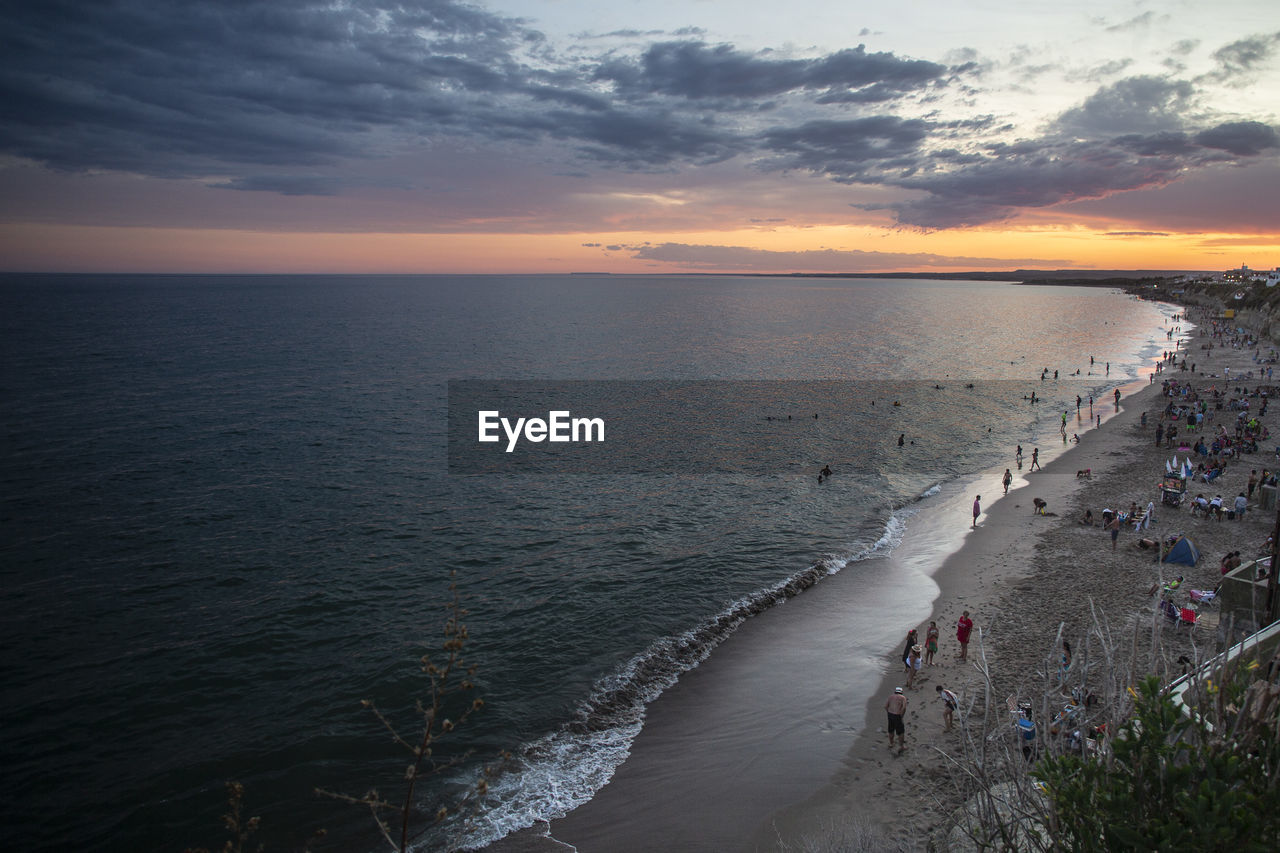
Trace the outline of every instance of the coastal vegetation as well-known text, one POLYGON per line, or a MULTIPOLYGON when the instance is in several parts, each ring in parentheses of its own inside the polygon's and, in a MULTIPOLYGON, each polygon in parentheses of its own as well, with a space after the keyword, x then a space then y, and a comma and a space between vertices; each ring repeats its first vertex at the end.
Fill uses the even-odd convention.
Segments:
POLYGON ((1280 739, 1276 722, 1277 687, 1252 677, 1259 668, 1255 660, 1254 669, 1240 668, 1200 694, 1199 709, 1186 715, 1163 690, 1157 678, 1143 680, 1132 716, 1125 721, 1103 756, 1064 754, 1045 760, 1032 774, 1046 784, 1050 805, 1050 835, 1057 848, 1089 853, 1122 849, 1174 851, 1232 850, 1239 851, 1270 851, 1280 848, 1280 739))
POLYGON ((1275 681, 1280 655, 1200 663, 1204 651, 1183 637, 1168 642, 1156 624, 1147 645, 1142 625, 1116 636, 1097 618, 1065 684, 1046 669, 1038 687, 1018 694, 1035 696, 1030 713, 1038 726, 1029 750, 1002 713, 984 653, 978 662, 988 693, 962 717, 963 739, 959 754, 942 753, 949 782, 966 793, 966 805, 923 846, 934 850, 1069 851, 1159 850, 1192 853, 1208 850, 1265 851, 1280 849, 1280 686, 1275 681), (1166 685, 1179 671, 1192 672, 1186 705, 1179 706, 1170 696, 1166 685))

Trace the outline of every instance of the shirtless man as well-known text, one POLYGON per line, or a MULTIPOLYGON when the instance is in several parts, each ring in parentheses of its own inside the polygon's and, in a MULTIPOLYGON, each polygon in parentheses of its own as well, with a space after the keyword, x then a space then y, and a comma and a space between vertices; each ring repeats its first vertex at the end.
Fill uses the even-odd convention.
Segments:
POLYGON ((892 750, 894 744, 895 734, 899 737, 899 751, 905 750, 905 729, 903 721, 908 702, 902 687, 896 687, 893 695, 889 697, 885 705, 889 737, 889 746, 892 750))

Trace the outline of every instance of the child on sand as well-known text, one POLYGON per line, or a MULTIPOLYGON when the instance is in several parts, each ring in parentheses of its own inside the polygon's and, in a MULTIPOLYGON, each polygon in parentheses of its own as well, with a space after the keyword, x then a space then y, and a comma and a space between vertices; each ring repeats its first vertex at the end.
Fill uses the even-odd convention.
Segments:
POLYGON ((931 621, 926 633, 925 656, 925 663, 930 666, 934 666, 934 657, 938 648, 939 630, 935 621, 931 621))

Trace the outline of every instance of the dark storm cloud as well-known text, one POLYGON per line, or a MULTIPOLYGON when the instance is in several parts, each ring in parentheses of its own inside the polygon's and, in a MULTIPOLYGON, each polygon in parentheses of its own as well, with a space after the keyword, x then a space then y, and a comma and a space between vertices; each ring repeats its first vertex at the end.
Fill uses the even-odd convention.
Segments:
POLYGON ((1055 124, 1063 132, 1089 136, 1100 134, 1133 133, 1149 133, 1182 128, 1183 118, 1195 94, 1195 88, 1187 81, 1174 81, 1148 76, 1137 76, 1124 79, 1103 87, 1085 100, 1083 104, 1062 114, 1055 124))
POLYGON ((0 32, 0 105, 0 149, 64 169, 109 168, 163 176, 223 172, 226 163, 312 164, 366 152, 368 131, 381 128, 453 126, 462 123, 463 96, 501 93, 527 85, 511 56, 514 48, 536 41, 537 35, 508 20, 451 0, 396 4, 357 0, 338 5, 297 0, 155 3, 144 0, 105 0, 93 3, 8 4, 0 32))
POLYGON ((762 146, 782 158, 776 165, 806 169, 835 181, 883 186, 918 191, 911 200, 853 205, 864 210, 890 210, 899 223, 929 230, 980 225, 1011 219, 1021 211, 1166 185, 1188 172, 1218 163, 1239 164, 1274 154, 1280 145, 1277 129, 1257 121, 1236 121, 1204 126, 1194 116, 1203 113, 1202 92, 1191 82, 1136 75, 1099 88, 1078 106, 1065 111, 1039 136, 1010 143, 981 141, 988 127, 979 122, 948 124, 883 116, 844 122, 813 122, 787 129, 774 129, 762 135, 762 146))
POLYGON ((929 195, 922 198, 888 206, 902 223, 931 229, 983 224, 1008 219, 1023 209, 1044 207, 1066 201, 1159 184, 1171 179, 1181 168, 1176 159, 1135 156, 1108 144, 1086 143, 1062 143, 1052 147, 1040 139, 1033 144, 997 146, 983 162, 943 173, 922 174, 888 182, 895 186, 921 190, 929 195))
POLYGON ((863 45, 816 59, 775 59, 739 51, 728 45, 711 46, 695 41, 656 43, 637 59, 620 59, 603 64, 596 72, 597 79, 611 82, 624 97, 663 95, 694 99, 756 98, 771 97, 798 90, 824 90, 833 98, 846 97, 865 100, 886 100, 941 80, 947 67, 932 62, 903 59, 888 53, 867 53, 863 45))
POLYGON ((854 48, 811 60, 776 60, 685 40, 655 44, 634 60, 558 61, 540 34, 521 23, 454 0, 315 2, 311 0, 192 0, 168 5, 139 0, 78 4, 55 2, 9 9, 0 31, 6 61, 0 69, 0 150, 64 170, 108 169, 162 177, 219 177, 218 186, 290 193, 334 191, 316 178, 254 177, 254 167, 271 166, 271 175, 286 175, 285 167, 319 167, 349 158, 380 157, 406 142, 443 135, 516 143, 563 142, 598 164, 643 170, 722 160, 750 148, 750 136, 689 105, 704 98, 748 99, 740 108, 750 114, 768 106, 754 99, 796 92, 838 100, 882 102, 937 81, 945 66, 854 48))
POLYGON ((1273 149, 1280 148, 1280 136, 1274 128, 1254 121, 1224 123, 1201 132, 1196 137, 1196 142, 1207 148, 1218 149, 1239 157, 1252 157, 1273 149))
POLYGON ((1102 198, 1115 193, 1164 186, 1187 172, 1219 162, 1244 162, 1280 147, 1280 138, 1274 128, 1255 122, 1227 123, 1192 134, 1168 131, 1147 136, 1128 135, 1107 139, 1082 140, 1062 135, 1050 135, 1010 145, 991 146, 979 160, 969 159, 956 169, 943 162, 941 168, 904 175, 882 175, 881 184, 922 191, 923 195, 910 201, 866 207, 892 210, 900 223, 930 229, 978 225, 1011 219, 1021 211, 1081 200, 1102 198))
POLYGON ((846 182, 855 181, 873 171, 891 167, 895 164, 905 167, 915 164, 914 153, 929 136, 931 125, 923 120, 883 115, 843 121, 815 121, 794 127, 771 130, 762 135, 763 147, 783 156, 783 165, 792 168, 802 168, 846 182))
POLYGON ((514 116, 508 124, 512 135, 527 134, 541 135, 573 144, 580 153, 600 163, 642 170, 667 167, 685 161, 701 164, 722 161, 744 150, 747 144, 736 135, 720 128, 710 120, 665 110, 637 111, 632 112, 616 110, 583 112, 560 110, 539 114, 514 116))

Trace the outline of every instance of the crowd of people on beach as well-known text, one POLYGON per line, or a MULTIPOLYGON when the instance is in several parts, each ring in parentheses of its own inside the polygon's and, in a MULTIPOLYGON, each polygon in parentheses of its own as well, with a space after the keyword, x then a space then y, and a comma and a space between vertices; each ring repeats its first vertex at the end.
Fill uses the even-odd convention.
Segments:
MULTIPOLYGON (((1183 493, 1199 485, 1220 484, 1247 456, 1273 451, 1280 460, 1280 447, 1270 447, 1271 433, 1264 420, 1271 400, 1280 390, 1271 383, 1274 365, 1280 358, 1274 349, 1263 352, 1255 338, 1207 316, 1200 318, 1205 360, 1224 347, 1252 357, 1252 366, 1231 374, 1225 365, 1219 375, 1206 371, 1183 348, 1164 352, 1151 375, 1152 385, 1159 379, 1162 406, 1141 414, 1140 430, 1154 429, 1156 446, 1172 449, 1181 459, 1178 468, 1169 472, 1181 481, 1183 493)), ((1263 488, 1280 489, 1280 477, 1272 468, 1256 465, 1233 497, 1227 489, 1183 497, 1171 506, 1158 506, 1164 495, 1155 496, 1143 506, 1136 500, 1103 509, 1097 517, 1087 508, 1078 522, 1083 526, 1103 528, 1116 552, 1122 531, 1130 527, 1141 535, 1133 544, 1138 550, 1151 551, 1158 562, 1167 556, 1184 533, 1148 534, 1159 513, 1164 520, 1204 523, 1241 522, 1256 509, 1263 488)), ((889 721, 889 745, 906 748, 905 717, 910 692, 918 689, 922 670, 935 665, 940 632, 936 621, 930 621, 923 646, 917 629, 910 629, 902 656, 906 681, 884 704, 889 721)), ((1242 565, 1241 548, 1232 548, 1213 569, 1213 577, 1187 579, 1181 574, 1154 587, 1162 602, 1185 618, 1186 608, 1213 602, 1219 578, 1242 565), (1175 606, 1174 600, 1185 595, 1188 601, 1175 606)), ((1057 679, 1068 701, 1049 726, 1050 733, 1074 738, 1083 750, 1085 740, 1104 734, 1076 726, 1090 698, 1067 686, 1073 663, 1070 641, 1062 639, 1057 679)), ((1009 708, 1027 759, 1034 757, 1037 728, 1029 704, 1011 700, 1009 708)), ((951 731, 962 694, 940 683, 933 687, 942 706, 943 731, 951 731)), ((967 609, 956 624, 956 662, 965 663, 973 622, 967 609)), ((1007 495, 1014 475, 1007 467, 1001 477, 1002 494, 1007 495)), ((981 512, 981 496, 974 497, 971 524, 976 528, 981 512)), ((1031 473, 1040 468, 1039 447, 1031 449, 1031 473)), ((1019 444, 1014 453, 1015 467, 1022 471, 1024 450, 1019 444)), ((1060 431, 1065 441, 1069 408, 1060 415, 1060 431)), ((1094 398, 1086 400, 1091 426, 1096 416, 1094 398)), ((1076 397, 1077 416, 1082 418, 1086 399, 1076 397)), ((1118 411, 1122 394, 1118 388, 1110 395, 1118 411)), ((1258 554, 1270 553, 1271 539, 1258 546, 1258 554)), ((1083 468, 1076 476, 1087 480, 1092 471, 1083 468)), ((1045 382, 1050 374, 1046 367, 1038 377, 1045 382)), ((1043 501, 1036 499, 1037 512, 1043 512, 1043 501)), ((1042 399, 1033 392, 1027 399, 1037 402, 1042 399)))

